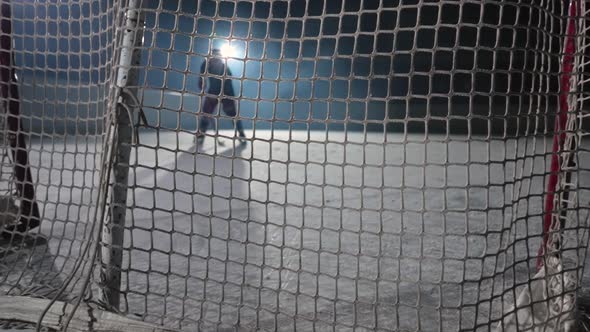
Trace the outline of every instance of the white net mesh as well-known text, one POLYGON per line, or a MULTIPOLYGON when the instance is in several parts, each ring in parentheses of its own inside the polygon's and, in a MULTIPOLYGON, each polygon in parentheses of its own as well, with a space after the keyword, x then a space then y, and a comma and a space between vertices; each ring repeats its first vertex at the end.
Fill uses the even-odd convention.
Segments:
POLYGON ((90 230, 94 227, 103 136, 113 38, 113 7, 102 1, 52 3, 43 1, 13 2, 2 1, 2 38, 8 38, 8 49, 3 44, 2 68, 14 71, 13 78, 3 79, 3 87, 13 86, 8 82, 15 82, 19 95, 4 95, 2 102, 3 133, 1 186, 3 195, 11 194, 21 207, 15 217, 20 221, 19 226, 3 233, 0 251, 0 287, 2 294, 19 295, 34 295, 52 298, 64 286, 68 290, 59 297, 65 296, 77 286, 81 274, 76 272, 82 263, 87 267, 92 265, 92 258, 82 254, 92 243, 90 230), (34 186, 34 201, 40 212, 41 226, 26 232, 26 220, 33 219, 31 213, 22 208, 23 202, 30 202, 32 197, 17 190, 21 183, 34 186), (31 179, 17 176, 19 167, 28 168, 32 175, 31 179), (15 148, 11 144, 10 137, 25 145, 15 148), (25 152, 28 160, 16 155, 15 151, 25 152), (6 124, 13 120, 13 128, 6 124))
MULTIPOLYGON (((18 89, 20 106, 20 132, 24 135, 42 225, 31 231, 10 229, 0 252, 0 294, 21 295, 87 305, 90 313, 107 309, 134 319, 185 330, 323 330, 433 331, 480 330, 567 329, 574 321, 576 290, 581 286, 587 238, 589 159, 584 140, 587 30, 585 2, 436 1, 100 1, 13 2, 11 16, 2 15, 12 25, 12 67, 18 75, 18 89)), ((16 187, 14 159, 2 164, 1 189, 16 187)), ((10 189, 18 202, 28 197, 10 189)))

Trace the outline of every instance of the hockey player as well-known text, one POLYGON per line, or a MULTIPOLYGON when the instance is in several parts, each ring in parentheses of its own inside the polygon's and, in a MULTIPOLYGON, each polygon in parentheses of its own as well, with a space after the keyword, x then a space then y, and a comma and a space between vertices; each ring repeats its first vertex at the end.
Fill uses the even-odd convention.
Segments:
MULTIPOLYGON (((231 79, 226 77, 232 77, 231 72, 225 62, 220 49, 214 49, 212 58, 203 62, 200 71, 201 75, 199 79, 199 90, 203 91, 205 87, 205 93, 204 101, 202 105, 202 113, 211 114, 215 111, 220 99, 222 108, 225 114, 231 117, 236 117, 236 100, 232 99, 235 95, 231 79), (207 72, 208 78, 202 78, 207 72), (203 81, 207 79, 207 83, 203 81)), ((204 134, 208 128, 210 119, 206 116, 201 116, 199 126, 196 138, 198 144, 202 144, 205 136, 204 134)), ((241 120, 237 118, 236 123, 236 128, 241 145, 246 143, 244 130, 241 120)))

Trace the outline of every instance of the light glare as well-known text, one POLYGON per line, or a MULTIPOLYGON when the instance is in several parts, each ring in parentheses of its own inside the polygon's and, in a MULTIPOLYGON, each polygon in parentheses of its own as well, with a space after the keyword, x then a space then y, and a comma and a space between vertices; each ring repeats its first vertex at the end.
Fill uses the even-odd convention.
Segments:
POLYGON ((228 44, 226 44, 222 46, 220 52, 221 50, 221 55, 224 57, 235 57, 236 52, 235 51, 234 47, 228 44))

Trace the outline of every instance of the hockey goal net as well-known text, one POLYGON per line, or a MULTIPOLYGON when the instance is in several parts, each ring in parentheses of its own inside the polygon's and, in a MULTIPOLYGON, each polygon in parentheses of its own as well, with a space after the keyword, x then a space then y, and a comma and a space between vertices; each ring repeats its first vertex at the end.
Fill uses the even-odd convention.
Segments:
POLYGON ((579 307, 587 242, 590 164, 586 138, 587 1, 421 1, 407 0, 177 1, 171 0, 3 1, 0 22, 0 134, 0 319, 7 326, 34 324, 52 329, 155 330, 355 330, 406 331, 571 330, 584 324, 579 307))

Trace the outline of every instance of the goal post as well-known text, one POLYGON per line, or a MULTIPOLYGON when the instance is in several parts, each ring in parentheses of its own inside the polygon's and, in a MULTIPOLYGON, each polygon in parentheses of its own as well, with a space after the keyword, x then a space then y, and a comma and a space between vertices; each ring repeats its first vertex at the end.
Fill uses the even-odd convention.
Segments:
POLYGON ((142 0, 130 0, 125 8, 124 24, 121 28, 120 36, 121 44, 118 52, 118 62, 115 79, 113 112, 116 119, 114 123, 114 134, 107 144, 115 146, 114 152, 116 156, 113 162, 111 194, 112 199, 102 233, 101 272, 101 300, 110 308, 115 311, 119 310, 125 222, 126 218, 129 174, 129 166, 133 139, 135 132, 135 119, 141 111, 137 99, 138 73, 140 62, 144 23, 142 10, 142 0))
POLYGON ((590 208, 590 154, 587 146, 588 52, 588 1, 582 0, 527 2, 502 1, 330 0, 304 1, 140 0, 41 1, 1 2, 0 83, 11 90, 0 94, 0 102, 18 123, 0 127, 2 137, 15 132, 19 138, 10 148, 20 155, 0 163, 0 192, 24 186, 20 195, 38 205, 29 206, 0 197, 0 221, 16 214, 38 216, 35 231, 48 241, 34 244, 13 240, 0 245, 0 328, 29 323, 57 330, 112 330, 427 331, 582 331, 589 326, 583 308, 590 208))
POLYGON ((560 328, 565 330, 586 329, 590 327, 576 326, 575 308, 576 304, 576 288, 580 287, 580 274, 567 270, 567 257, 571 249, 565 244, 564 229, 572 224, 571 211, 577 205, 576 188, 573 178, 578 162, 575 153, 576 149, 583 144, 580 129, 582 125, 577 109, 580 105, 573 94, 584 85, 578 86, 579 75, 578 71, 584 64, 575 53, 584 52, 584 39, 578 36, 585 34, 585 26, 575 19, 585 12, 585 1, 570 1, 567 8, 568 15, 565 22, 565 33, 561 63, 559 105, 555 115, 549 169, 543 208, 543 238, 538 253, 536 265, 538 273, 534 275, 528 288, 522 289, 511 311, 497 327, 503 330, 533 329, 536 321, 551 321, 550 316, 555 322, 546 323, 542 328, 556 330, 560 328), (544 305, 535 305, 539 301, 544 305))

